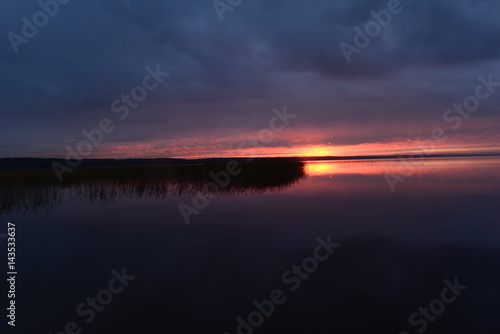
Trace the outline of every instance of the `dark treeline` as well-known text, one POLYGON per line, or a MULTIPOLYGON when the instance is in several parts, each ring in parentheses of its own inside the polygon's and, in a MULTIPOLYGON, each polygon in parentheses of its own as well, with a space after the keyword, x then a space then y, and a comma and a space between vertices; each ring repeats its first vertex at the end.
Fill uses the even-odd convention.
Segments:
POLYGON ((16 169, 0 170, 0 215, 16 212, 50 212, 56 205, 75 200, 87 200, 94 204, 102 204, 111 203, 124 196, 134 198, 152 198, 161 199, 167 196, 193 196, 198 192, 215 197, 251 194, 282 190, 301 180, 305 175, 303 162, 287 158, 274 158, 270 159, 256 159, 250 162, 240 161, 237 166, 235 175, 231 175, 227 172, 228 162, 214 162, 205 164, 153 166, 75 168, 73 172, 65 175, 63 182, 59 181, 52 169, 16 169))
POLYGON ((500 153, 491 153, 463 154, 427 154, 423 152, 417 152, 413 154, 386 155, 382 155, 352 156, 332 156, 318 157, 296 158, 305 161, 325 161, 332 160, 330 161, 345 160, 379 160, 400 159, 437 158, 449 158, 472 157, 496 157, 500 156, 500 153))
MULTIPOLYGON (((208 164, 223 164, 233 160, 243 163, 247 162, 247 158, 210 158, 192 159, 170 158, 159 158, 155 159, 83 159, 78 167, 114 167, 137 166, 160 166, 183 165, 208 164)), ((413 154, 389 155, 346 156, 303 157, 285 158, 257 158, 254 160, 277 159, 290 159, 295 161, 348 160, 367 160, 390 159, 397 159, 401 158, 406 159, 418 157, 427 158, 444 158, 469 157, 500 156, 500 154, 462 154, 422 154, 417 153, 413 154)), ((57 162, 63 165, 67 165, 66 159, 35 158, 0 158, 0 170, 5 169, 44 169, 52 168, 52 163, 57 162)))

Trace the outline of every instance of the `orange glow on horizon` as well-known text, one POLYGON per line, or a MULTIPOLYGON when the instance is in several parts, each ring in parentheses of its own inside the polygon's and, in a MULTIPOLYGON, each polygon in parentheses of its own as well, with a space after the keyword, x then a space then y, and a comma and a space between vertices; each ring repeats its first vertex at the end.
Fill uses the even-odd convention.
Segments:
POLYGON ((202 145, 193 145, 193 147, 182 146, 177 148, 171 148, 167 151, 163 147, 157 148, 155 144, 148 143, 123 145, 117 146, 98 152, 93 156, 96 158, 114 158, 118 159, 127 158, 179 158, 190 159, 224 157, 315 157, 338 156, 352 157, 359 156, 373 156, 407 154, 423 155, 442 154, 463 154, 486 153, 500 153, 500 146, 496 145, 491 146, 485 145, 466 145, 462 146, 452 145, 443 146, 425 150, 418 147, 412 146, 405 142, 399 142, 395 143, 370 143, 357 145, 341 146, 329 145, 325 146, 313 145, 309 146, 287 147, 273 147, 251 148, 236 150, 232 149, 218 150, 213 150, 202 145))
MULTIPOLYGON (((261 142, 251 143, 250 138, 256 139, 255 133, 243 133, 235 130, 223 133, 209 132, 199 132, 176 138, 168 139, 160 138, 142 142, 104 143, 92 154, 92 158, 113 158, 117 159, 136 158, 180 158, 189 159, 227 157, 282 157, 371 156, 407 154, 422 154, 426 155, 445 154, 500 153, 500 136, 450 136, 446 141, 429 145, 429 138, 425 136, 413 138, 397 138, 390 141, 361 142, 349 144, 344 141, 335 142, 336 135, 341 139, 343 135, 356 138, 352 133, 344 134, 350 128, 342 128, 338 131, 328 128, 315 129, 311 128, 300 128, 293 131, 279 132, 271 142, 265 143, 261 142)), ((370 130, 362 128, 357 130, 361 134, 370 130)), ((58 156, 64 158, 63 152, 57 151, 58 156)), ((68 144, 76 147, 78 140, 68 144)))

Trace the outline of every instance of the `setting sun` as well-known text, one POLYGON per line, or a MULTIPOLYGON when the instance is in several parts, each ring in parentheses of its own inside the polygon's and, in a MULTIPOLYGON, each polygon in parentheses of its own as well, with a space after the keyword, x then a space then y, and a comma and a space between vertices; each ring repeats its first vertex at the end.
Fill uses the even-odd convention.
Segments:
POLYGON ((311 147, 297 148, 298 156, 308 157, 312 157, 314 156, 318 157, 323 156, 334 156, 338 154, 338 151, 331 146, 315 146, 311 147))

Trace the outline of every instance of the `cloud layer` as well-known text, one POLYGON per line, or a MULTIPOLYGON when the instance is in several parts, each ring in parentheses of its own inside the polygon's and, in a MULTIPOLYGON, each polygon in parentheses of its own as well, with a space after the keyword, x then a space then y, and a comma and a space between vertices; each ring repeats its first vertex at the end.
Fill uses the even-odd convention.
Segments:
MULTIPOLYGON (((139 147, 152 150, 151 156, 192 156, 192 150, 199 149, 202 155, 215 155, 222 150, 231 150, 239 144, 238 140, 268 125, 272 108, 285 106, 300 117, 286 130, 292 132, 268 146, 326 145, 330 142, 337 146, 398 142, 426 136, 436 127, 444 127, 442 114, 455 103, 461 103, 477 87, 477 77, 492 74, 499 82, 500 28, 500 3, 493 0, 437 0, 401 1, 402 10, 360 53, 352 55, 352 62, 348 64, 339 46, 342 41, 354 45, 355 27, 363 28, 373 18, 370 12, 386 9, 388 1, 373 0, 351 1, 246 0, 226 14, 221 22, 211 1, 188 1, 174 0, 72 1, 59 7, 59 12, 15 53, 7 34, 12 32, 22 36, 22 17, 32 18, 41 8, 36 2, 24 3, 7 0, 0 5, 0 30, 5 37, 0 45, 2 104, 0 115, 0 156, 36 156, 63 157, 66 145, 82 140, 81 130, 94 128, 106 116, 116 122, 116 129, 99 149, 101 156, 120 154, 140 155, 139 147), (122 121, 110 110, 112 102, 142 82, 147 66, 158 66, 171 75, 122 121), (202 149, 204 143, 215 143, 202 149)), ((484 102, 454 135, 458 146, 473 141, 492 145, 498 133, 500 90, 484 102)))

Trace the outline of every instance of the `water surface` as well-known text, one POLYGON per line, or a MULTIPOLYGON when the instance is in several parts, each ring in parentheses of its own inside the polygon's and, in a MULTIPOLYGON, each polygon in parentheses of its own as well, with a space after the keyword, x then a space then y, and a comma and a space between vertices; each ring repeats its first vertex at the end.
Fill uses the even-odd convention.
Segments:
POLYGON ((238 316, 245 318, 255 309, 253 301, 267 299, 273 289, 282 289, 286 300, 254 333, 416 333, 420 326, 410 326, 408 317, 440 296, 446 278, 469 287, 433 321, 429 321, 425 333, 498 333, 500 290, 498 286, 500 255, 500 158, 456 158, 452 159, 427 159, 410 171, 397 160, 309 162, 280 176, 279 171, 238 182, 238 191, 215 192, 207 205, 186 225, 179 211, 179 204, 192 205, 193 198, 200 188, 187 181, 191 191, 179 191, 171 175, 163 173, 142 182, 106 177, 98 182, 88 180, 66 187, 28 184, 11 197, 20 196, 9 206, 5 204, 11 189, 2 186, 3 206, 2 233, 7 220, 16 223, 18 244, 18 329, 20 333, 60 333, 68 321, 77 321, 84 333, 236 333, 238 316), (136 277, 89 325, 75 312, 76 306, 108 285, 112 270, 123 268, 136 277), (319 238, 329 237, 341 246, 293 291, 282 280, 282 274, 312 255, 319 238), (405 172, 405 182, 397 184, 393 193, 384 175, 405 172))

